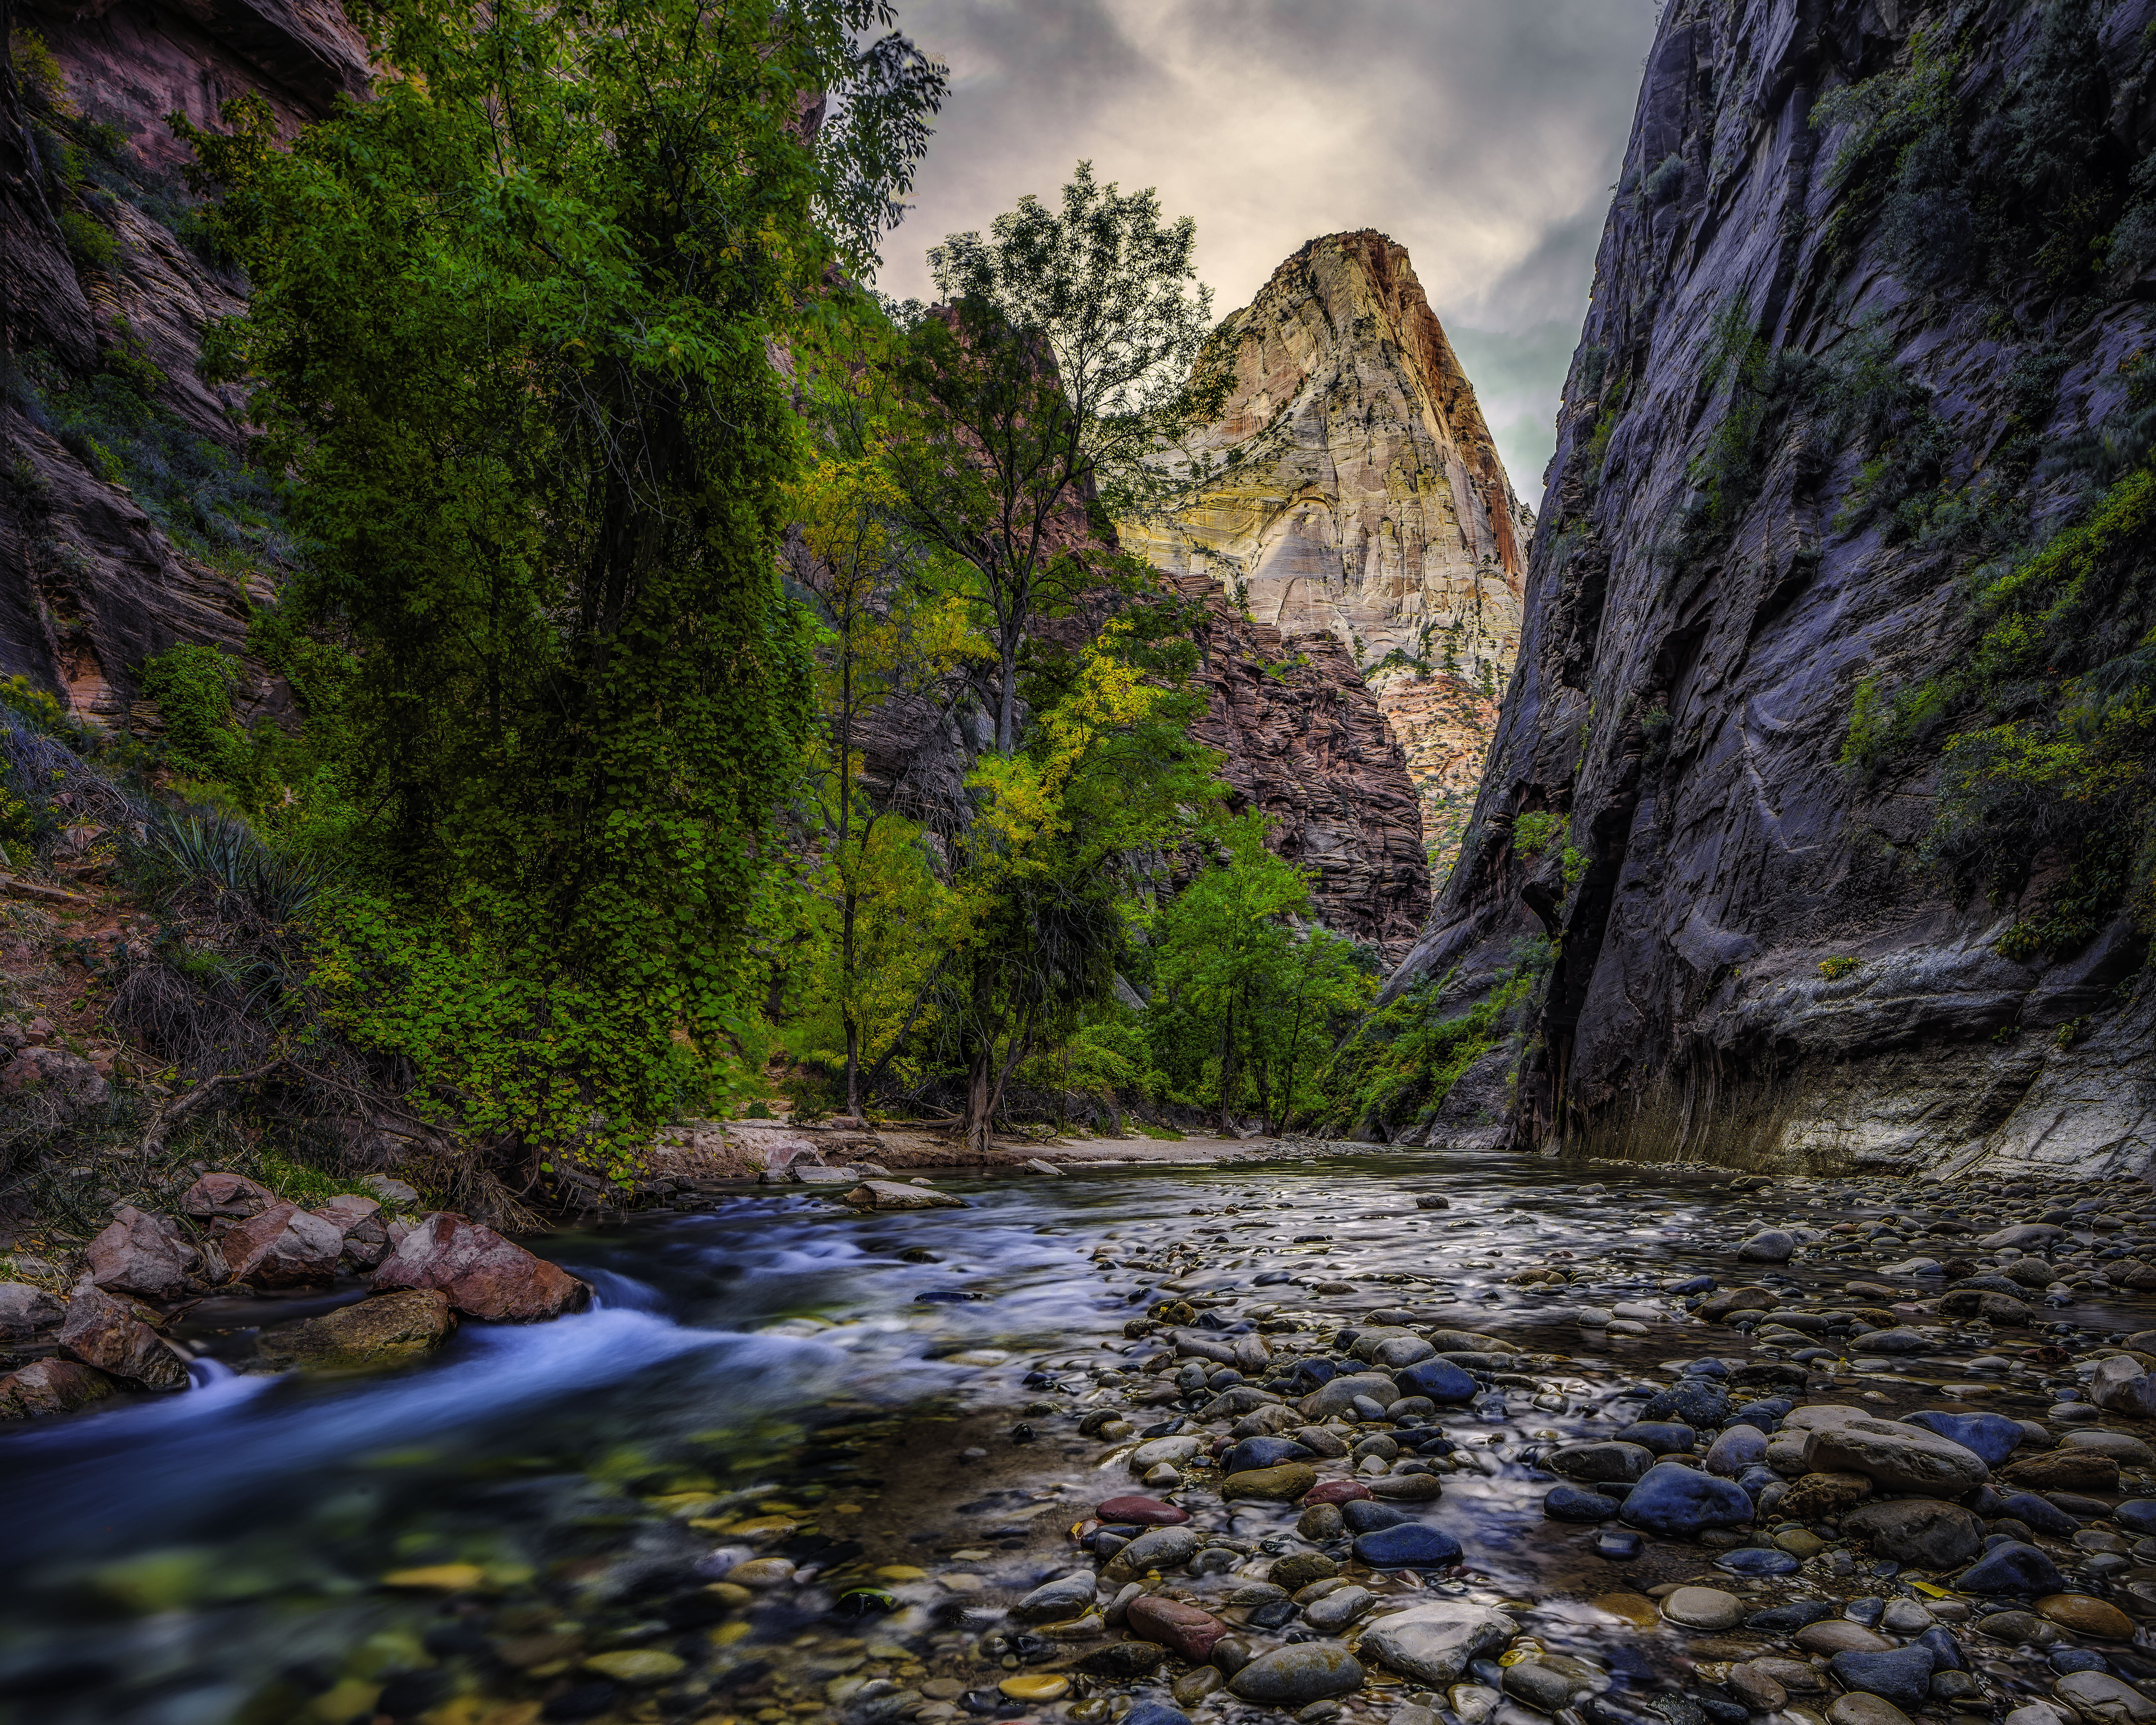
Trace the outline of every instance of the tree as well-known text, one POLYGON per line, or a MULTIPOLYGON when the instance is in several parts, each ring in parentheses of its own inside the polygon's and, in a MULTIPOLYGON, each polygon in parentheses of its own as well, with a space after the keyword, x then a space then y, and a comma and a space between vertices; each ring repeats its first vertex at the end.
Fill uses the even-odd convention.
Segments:
POLYGON ((1331 1049, 1343 1016, 1358 1011, 1369 998, 1370 981, 1352 945, 1320 928, 1296 927, 1311 904, 1308 875, 1265 849, 1266 817, 1253 809, 1219 825, 1210 835, 1224 853, 1220 862, 1201 871, 1152 918, 1154 1000, 1147 1018, 1156 1061, 1187 1098, 1214 1103, 1222 1133, 1231 1132, 1236 1109, 1252 1098, 1275 1132, 1284 1131, 1302 1096, 1301 1087, 1331 1049))
POLYGON ((788 388, 769 355, 803 326, 856 315, 837 272, 865 270, 922 146, 942 76, 898 36, 863 37, 891 15, 881 0, 377 0, 364 11, 385 74, 374 100, 346 106, 281 151, 259 101, 228 105, 227 136, 173 123, 198 152, 198 186, 220 197, 215 225, 255 285, 250 311, 221 332, 227 368, 249 381, 270 468, 292 475, 291 512, 313 549, 292 601, 318 629, 350 640, 358 665, 339 701, 338 759, 355 810, 346 861, 369 882, 327 937, 325 968, 352 1034, 408 1060, 425 1096, 510 1153, 580 1146, 624 1157, 681 1095, 728 1082, 747 910, 757 895, 774 802, 796 781, 812 718, 807 635, 775 567, 788 480, 803 450, 788 388))
POLYGON ((1194 225, 1188 217, 1163 226, 1156 194, 1099 186, 1083 162, 1055 213, 1030 196, 993 222, 990 235, 955 234, 928 254, 946 309, 913 315, 914 352, 903 374, 917 414, 916 434, 895 449, 894 472, 914 531, 969 566, 997 660, 990 704, 998 752, 1009 757, 1018 745, 1019 662, 1038 619, 1065 613, 1087 591, 1111 585, 1118 572, 1105 521, 1134 511, 1163 489, 1158 465, 1184 430, 1214 413, 1228 381, 1218 367, 1191 373, 1209 329, 1210 289, 1190 289, 1194 225))

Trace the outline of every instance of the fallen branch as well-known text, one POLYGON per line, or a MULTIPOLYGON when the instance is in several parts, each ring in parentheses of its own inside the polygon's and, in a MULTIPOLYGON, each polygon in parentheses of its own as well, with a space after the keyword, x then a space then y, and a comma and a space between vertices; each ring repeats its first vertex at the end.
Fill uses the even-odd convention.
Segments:
POLYGON ((49 903, 85 906, 94 905, 95 901, 91 896, 12 877, 0 876, 0 896, 49 903))
POLYGON ((160 1105, 153 1115, 136 1153, 146 1159, 155 1153, 174 1125, 207 1103, 212 1096, 227 1086, 243 1086, 257 1082, 292 1063, 286 1057, 279 1057, 251 1071, 240 1074, 220 1074, 203 1081, 181 1096, 160 1105))

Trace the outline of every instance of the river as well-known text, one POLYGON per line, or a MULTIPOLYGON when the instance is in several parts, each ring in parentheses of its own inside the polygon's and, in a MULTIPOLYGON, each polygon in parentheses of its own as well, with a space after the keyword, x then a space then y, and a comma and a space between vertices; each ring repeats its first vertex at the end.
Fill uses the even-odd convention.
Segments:
MULTIPOLYGON (((1465 1568, 1440 1585, 1531 1613, 1544 1646, 1590 1648, 1640 1682, 1689 1668, 1667 1631, 1644 1629, 1613 1656, 1612 1620, 1589 1599, 1698 1571, 1715 1553, 1660 1541, 1630 1567, 1594 1555, 1594 1529, 1544 1519, 1539 1454, 1554 1440, 1609 1435, 1690 1359, 1753 1360, 1741 1333, 1686 1323, 1666 1286, 1695 1273, 1730 1280, 1732 1245, 1763 1218, 1820 1226, 1885 1208, 1887 1193, 1838 1183, 1738 1195, 1682 1172, 1567 1168, 1530 1158, 1427 1153, 940 1181, 970 1209, 861 1215, 802 1188, 745 1188, 703 1205, 531 1242, 599 1290, 593 1311, 533 1327, 465 1326, 432 1363, 390 1378, 324 1381, 234 1373, 264 1302, 213 1302, 190 1313, 185 1332, 210 1347, 192 1391, 11 1431, 0 1442, 8 1563, 0 1579, 0 1717, 27 1725, 335 1725, 374 1720, 506 1725, 543 1719, 778 1721, 1000 1715, 1105 1719, 1132 1686, 1084 1682, 1045 1708, 1002 1700, 993 1686, 1025 1662, 1063 1671, 1075 1653, 995 1640, 1004 1605, 1079 1561, 1069 1536, 1099 1499, 1134 1488, 1119 1448, 1078 1436, 1075 1420, 1139 1352, 1125 1324, 1162 1299, 1214 1300, 1222 1319, 1268 1318, 1276 1348, 1309 1345, 1380 1306, 1506 1339, 1522 1353, 1471 1404, 1440 1410, 1459 1449, 1440 1502, 1415 1507, 1465 1545, 1465 1568), (753 1553, 790 1559, 796 1583, 744 1601, 710 1584, 753 1553), (1639 1335, 1580 1327, 1579 1305, 1650 1304, 1639 1335), (1507 1280, 1553 1265, 1579 1278, 1553 1295, 1507 1280), (660 1654, 625 1681, 599 1655, 660 1654)), ((2041 1371, 1971 1363, 1968 1345, 1931 1358, 1843 1362, 1841 1387, 1887 1409, 1979 1405, 2028 1418, 2051 1403, 2041 1371)), ((1294 1523, 1291 1507, 1231 1505, 1214 1521, 1260 1568, 1294 1523)), ((1350 1714, 1373 1719, 1437 1697, 1381 1683, 1351 1700, 1350 1714)), ((1791 1291, 1839 1288, 1849 1265, 1800 1261, 1776 1274, 1791 1291)), ((2082 1306, 2077 1324, 2132 1328, 2131 1313, 2082 1306)), ((280 1320, 323 1307, 320 1300, 278 1302, 280 1320)))

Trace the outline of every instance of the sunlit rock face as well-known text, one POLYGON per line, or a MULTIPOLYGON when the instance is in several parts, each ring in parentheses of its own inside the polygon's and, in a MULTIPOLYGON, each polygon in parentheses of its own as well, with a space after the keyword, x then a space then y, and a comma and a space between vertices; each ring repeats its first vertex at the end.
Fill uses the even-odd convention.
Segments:
POLYGON ((1313 239, 1282 264, 1250 305, 1225 320, 1216 339, 1232 347, 1235 382, 1222 415, 1189 441, 1194 480, 1164 518, 1122 523, 1123 542, 1171 574, 1207 576, 1255 619, 1289 636, 1331 634, 1362 668, 1408 757, 1436 869, 1449 866, 1496 717, 1496 698, 1517 655, 1525 555, 1532 519, 1515 498, 1469 383, 1400 246, 1372 231, 1313 239))

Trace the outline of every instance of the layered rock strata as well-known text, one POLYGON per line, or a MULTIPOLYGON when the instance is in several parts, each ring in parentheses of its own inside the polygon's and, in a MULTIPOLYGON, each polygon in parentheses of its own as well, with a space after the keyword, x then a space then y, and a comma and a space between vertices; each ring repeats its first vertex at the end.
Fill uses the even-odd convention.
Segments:
POLYGON ((1250 305, 1229 316, 1214 339, 1232 354, 1234 380, 1222 415, 1188 442, 1189 487, 1163 517, 1122 523, 1124 543, 1172 575, 1206 577, 1255 621, 1276 629, 1301 649, 1312 636, 1334 639, 1375 689, 1418 788, 1435 864, 1448 865, 1496 716, 1496 699, 1517 656, 1522 583, 1532 519, 1514 496, 1471 386, 1400 246, 1368 230, 1313 239, 1283 264, 1250 305))
POLYGON ((2142 936, 2122 912, 2071 951, 2002 938, 2066 879, 2071 859, 2032 850, 2018 893, 1967 890, 1934 865, 1942 782, 1938 737, 1872 771, 1851 764, 1861 691, 1917 690, 1968 665, 1981 628, 1965 584, 1981 557, 2016 556, 2072 498, 2061 470, 2101 462, 2133 411, 2137 361, 2156 335, 2155 281, 2060 288, 2092 254, 2066 230, 2081 217, 2037 182, 2010 199, 1958 193, 1956 176, 2025 174, 2076 127, 2071 172, 2113 175, 2110 220, 2143 184, 2156 121, 2151 5, 1957 8, 1949 47, 1938 10, 1860 0, 1731 7, 1684 0, 1663 13, 1563 412, 1527 584, 1523 644, 1466 846, 1428 932, 1390 985, 1460 1011, 1526 987, 1520 1034, 1486 1063, 1517 1072, 1507 1126, 1515 1144, 1945 1169, 1988 1163, 2077 1177, 2148 1168, 2156 1154, 2156 1007, 2142 936), (1998 222, 2051 222, 2066 237, 2053 268, 2034 242, 1971 254, 1998 222), (1865 99, 1821 105, 1831 92, 1871 79, 1865 99), (1986 545, 1990 507, 2018 524, 1986 545))
MULTIPOLYGON (((274 593, 278 552, 239 465, 238 393, 202 382, 196 367, 207 326, 241 309, 244 283, 188 239, 182 150, 165 121, 174 111, 213 129, 225 100, 258 95, 288 131, 370 84, 364 44, 333 0, 225 0, 182 7, 119 0, 110 5, 27 4, 13 8, 18 75, 0 81, 0 331, 9 375, 0 397, 0 671, 64 693, 79 711, 110 721, 126 717, 141 660, 180 641, 239 646, 252 607, 274 593)), ((236 695, 243 713, 277 703, 278 691, 257 669, 236 695)))

